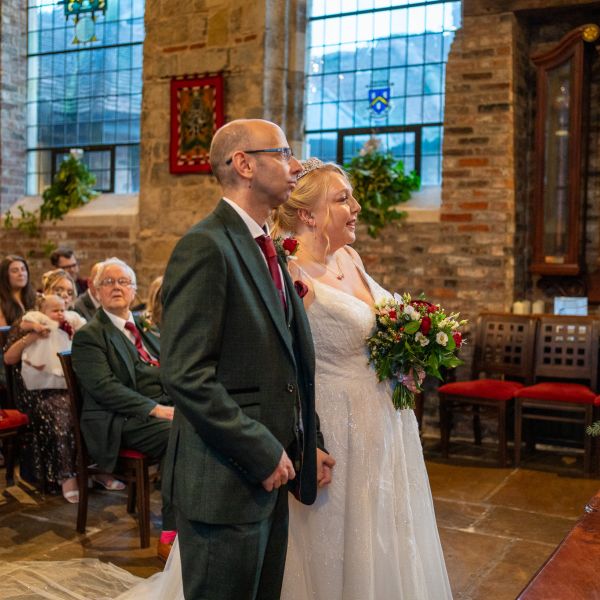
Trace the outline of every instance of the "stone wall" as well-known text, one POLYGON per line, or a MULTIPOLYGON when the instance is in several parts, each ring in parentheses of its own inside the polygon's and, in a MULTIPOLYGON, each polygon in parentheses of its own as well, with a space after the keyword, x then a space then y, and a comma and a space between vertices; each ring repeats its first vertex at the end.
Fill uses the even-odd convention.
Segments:
POLYGON ((25 193, 26 169, 26 75, 27 63, 26 59, 27 45, 27 3, 17 0, 1 0, 0 5, 0 211, 4 211, 25 193))
POLYGON ((281 124, 294 148, 299 153, 302 133, 302 118, 305 0, 264 0, 242 4, 225 1, 174 2, 170 0, 153 0, 146 3, 146 40, 144 46, 144 90, 141 132, 140 232, 137 248, 138 271, 143 276, 149 276, 164 267, 174 244, 189 227, 212 210, 221 194, 212 175, 173 175, 169 173, 169 85, 172 77, 209 72, 222 72, 224 76, 225 117, 227 121, 242 117, 271 119, 281 124))

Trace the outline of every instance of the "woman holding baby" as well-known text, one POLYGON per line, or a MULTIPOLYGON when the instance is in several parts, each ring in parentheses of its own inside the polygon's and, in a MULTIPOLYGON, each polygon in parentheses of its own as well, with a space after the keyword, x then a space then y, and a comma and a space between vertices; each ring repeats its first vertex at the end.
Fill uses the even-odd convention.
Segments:
MULTIPOLYGON (((79 499, 75 469, 75 448, 68 394, 57 352, 70 350, 73 333, 84 324, 85 320, 70 309, 76 297, 76 288, 72 277, 63 269, 56 269, 43 275, 43 293, 38 299, 36 310, 28 310, 16 321, 9 334, 3 361, 8 365, 16 365, 15 373, 18 408, 29 415, 33 450, 31 470, 42 490, 54 493, 60 491, 68 502, 77 503, 79 499)), ((108 489, 123 489, 124 485, 110 476, 100 476, 98 482, 108 489)))

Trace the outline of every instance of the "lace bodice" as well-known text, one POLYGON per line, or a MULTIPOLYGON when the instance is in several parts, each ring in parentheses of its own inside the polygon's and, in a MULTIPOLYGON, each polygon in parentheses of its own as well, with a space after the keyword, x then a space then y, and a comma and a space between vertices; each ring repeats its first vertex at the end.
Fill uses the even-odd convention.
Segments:
MULTIPOLYGON (((358 298, 327 284, 308 277, 313 285, 314 299, 307 311, 313 337, 316 355, 317 369, 331 374, 340 373, 340 366, 344 366, 342 373, 346 378, 353 368, 360 366, 361 377, 368 360, 366 339, 372 332, 375 325, 374 308, 358 298)), ((376 303, 384 299, 390 294, 368 276, 364 271, 360 271, 376 303)))

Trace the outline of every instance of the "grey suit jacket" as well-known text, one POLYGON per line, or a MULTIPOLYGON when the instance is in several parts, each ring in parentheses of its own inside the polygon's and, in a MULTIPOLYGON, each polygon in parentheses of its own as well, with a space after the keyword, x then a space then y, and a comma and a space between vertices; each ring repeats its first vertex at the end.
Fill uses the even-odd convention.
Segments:
POLYGON ((98 310, 94 304, 89 294, 89 290, 88 290, 76 299, 74 306, 74 310, 82 316, 89 322, 91 320, 98 310))
POLYGON ((264 519, 272 512, 277 494, 265 492, 261 484, 275 469, 285 448, 289 448, 295 440, 296 406, 301 410, 303 427, 302 468, 296 483, 297 495, 306 503, 312 503, 316 496, 316 451, 318 424, 314 408, 314 351, 307 318, 302 304, 282 262, 289 310, 286 316, 260 250, 239 215, 222 200, 212 214, 192 228, 178 243, 169 262, 163 286, 164 310, 161 331, 162 362, 161 373, 166 391, 177 406, 165 462, 163 491, 188 519, 210 523, 246 523, 264 519))
MULTIPOLYGON (((136 376, 136 365, 140 360, 135 347, 123 333, 116 328, 103 310, 98 310, 95 316, 74 335, 72 347, 72 364, 83 393, 83 405, 81 421, 82 432, 90 455, 105 472, 112 472, 115 467, 120 447, 123 424, 128 417, 137 417, 143 420, 151 418, 149 414, 157 403, 168 404, 168 400, 161 386, 159 368, 153 367, 151 373, 155 374, 154 385, 149 385, 146 380, 144 389, 136 376)), ((158 339, 149 332, 144 332, 138 323, 144 344, 151 354, 158 357, 160 353, 158 339)))

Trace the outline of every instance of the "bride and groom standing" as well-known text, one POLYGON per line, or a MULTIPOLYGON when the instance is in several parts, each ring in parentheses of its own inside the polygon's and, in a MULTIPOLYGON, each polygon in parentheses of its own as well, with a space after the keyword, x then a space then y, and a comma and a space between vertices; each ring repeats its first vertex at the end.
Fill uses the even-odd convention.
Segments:
POLYGON ((393 410, 388 384, 379 382, 367 363, 365 339, 374 326, 373 304, 389 294, 366 274, 357 254, 346 246, 354 241, 358 206, 344 172, 314 159, 303 165, 293 157, 282 129, 263 120, 237 120, 215 133, 209 159, 224 196, 211 215, 192 228, 176 246, 165 275, 161 365, 164 384, 176 406, 162 489, 176 508, 178 538, 167 566, 146 598, 332 600, 442 599, 451 597, 414 412, 393 410), (274 213, 275 229, 293 233, 301 244, 290 270, 296 286, 282 259, 278 259, 265 224, 274 213), (307 292, 302 301, 295 287, 307 292), (294 495, 288 509, 288 488, 294 495))

